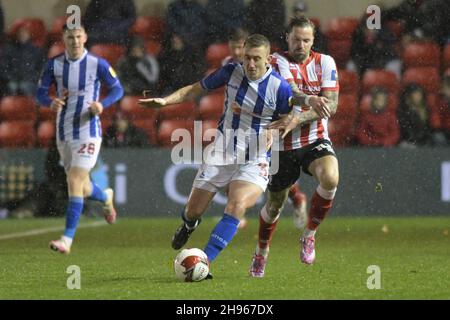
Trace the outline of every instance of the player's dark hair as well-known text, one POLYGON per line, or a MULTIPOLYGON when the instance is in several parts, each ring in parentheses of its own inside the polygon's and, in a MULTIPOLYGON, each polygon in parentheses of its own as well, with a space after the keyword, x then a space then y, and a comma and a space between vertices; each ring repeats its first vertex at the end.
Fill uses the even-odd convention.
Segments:
POLYGON ((287 33, 291 33, 293 29, 293 28, 298 27, 304 28, 307 27, 311 27, 314 35, 315 31, 315 26, 313 22, 311 20, 304 16, 300 16, 302 17, 296 17, 291 19, 290 23, 288 25, 287 29, 287 33))
POLYGON ((242 28, 235 28, 229 35, 228 40, 231 41, 236 42, 244 40, 246 40, 249 34, 248 31, 242 28))
POLYGON ((270 49, 270 41, 264 35, 258 34, 253 34, 248 37, 247 38, 245 42, 245 47, 252 48, 259 47, 263 46, 270 49))

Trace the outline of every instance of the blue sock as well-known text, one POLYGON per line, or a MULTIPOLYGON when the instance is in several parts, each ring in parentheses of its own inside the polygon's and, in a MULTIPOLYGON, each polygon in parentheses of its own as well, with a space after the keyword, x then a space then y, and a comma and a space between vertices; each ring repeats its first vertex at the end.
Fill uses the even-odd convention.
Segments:
POLYGON ((64 236, 68 237, 73 239, 75 234, 78 223, 83 209, 83 205, 84 199, 81 197, 70 197, 69 200, 69 204, 67 208, 66 215, 66 227, 64 232, 64 236))
POLYGON ((89 199, 96 200, 105 203, 107 199, 107 197, 106 193, 95 184, 96 183, 91 182, 92 186, 92 192, 90 196, 89 195, 89 199))
POLYGON ((210 262, 212 262, 218 255, 228 244, 233 238, 236 233, 238 228, 239 220, 229 214, 225 213, 221 220, 217 224, 211 234, 209 241, 204 250, 210 262))
POLYGON ((181 212, 181 217, 183 221, 184 221, 186 226, 190 229, 192 229, 196 227, 197 225, 197 221, 199 220, 188 220, 186 216, 185 208, 183 208, 183 210, 181 212))

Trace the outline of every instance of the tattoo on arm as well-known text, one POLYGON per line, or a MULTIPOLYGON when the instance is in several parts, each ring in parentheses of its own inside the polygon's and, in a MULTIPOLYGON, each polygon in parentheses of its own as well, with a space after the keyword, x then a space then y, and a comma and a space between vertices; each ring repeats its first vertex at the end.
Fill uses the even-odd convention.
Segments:
POLYGON ((337 91, 323 91, 323 96, 327 98, 329 101, 328 106, 330 107, 331 115, 333 115, 335 114, 337 110, 338 100, 339 95, 337 91))
POLYGON ((301 105, 299 106, 305 105, 305 100, 307 96, 307 95, 299 90, 297 84, 296 86, 295 82, 290 82, 290 84, 293 94, 293 100, 295 105, 301 105))
MULTIPOLYGON (((303 112, 298 115, 297 115, 299 123, 299 126, 310 123, 317 120, 321 118, 316 112, 315 110, 311 108, 310 110, 303 112)), ((329 101, 328 106, 330 107, 331 115, 335 114, 337 110, 338 98, 338 92, 334 91, 323 91, 323 96, 327 98, 329 101)))

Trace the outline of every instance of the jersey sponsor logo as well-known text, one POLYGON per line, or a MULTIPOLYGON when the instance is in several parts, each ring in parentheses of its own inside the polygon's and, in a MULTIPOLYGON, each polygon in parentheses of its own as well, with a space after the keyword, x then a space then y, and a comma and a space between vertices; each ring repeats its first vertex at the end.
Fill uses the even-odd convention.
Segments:
POLYGON ((331 75, 331 80, 336 81, 337 81, 338 77, 337 72, 337 70, 332 70, 331 75))

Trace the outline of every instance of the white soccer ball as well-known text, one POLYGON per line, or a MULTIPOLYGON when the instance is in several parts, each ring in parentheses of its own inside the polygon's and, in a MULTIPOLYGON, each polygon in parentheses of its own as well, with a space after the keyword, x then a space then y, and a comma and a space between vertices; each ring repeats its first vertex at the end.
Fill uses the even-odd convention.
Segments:
POLYGON ((205 279, 209 272, 209 264, 207 256, 203 251, 197 248, 191 248, 187 249, 184 249, 176 255, 174 262, 174 268, 176 276, 179 279, 186 282, 197 282, 205 279))

